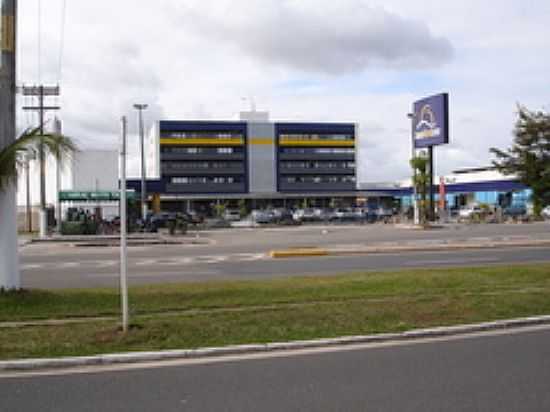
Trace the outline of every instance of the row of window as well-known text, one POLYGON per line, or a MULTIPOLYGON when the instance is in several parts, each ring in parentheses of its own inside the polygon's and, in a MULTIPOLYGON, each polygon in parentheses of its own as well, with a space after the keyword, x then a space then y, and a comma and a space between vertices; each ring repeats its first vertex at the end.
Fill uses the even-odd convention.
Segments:
MULTIPOLYGON (((161 146, 161 153, 199 154, 223 154, 244 153, 244 147, 187 147, 165 146, 161 146)), ((291 147, 280 147, 280 153, 285 154, 355 154, 355 148, 313 148, 291 147)))
POLYGON ((354 134, 280 134, 279 136, 280 140, 306 140, 304 141, 320 140, 324 141, 328 140, 345 141, 350 140, 354 140, 354 134))
POLYGON ((243 163, 240 161, 226 161, 216 162, 218 161, 210 162, 205 161, 203 162, 198 162, 194 161, 192 162, 162 162, 162 166, 163 170, 183 170, 206 169, 236 169, 243 168, 243 163))
POLYGON ((192 154, 224 154, 243 153, 243 147, 175 147, 171 146, 165 147, 161 146, 161 152, 164 153, 192 154))
POLYGON ((165 138, 197 139, 204 138, 215 139, 228 139, 243 138, 243 133, 221 132, 204 132, 162 132, 162 137, 165 138))
POLYGON ((313 148, 291 147, 280 147, 280 154, 355 154, 355 148, 313 148))
POLYGON ((326 183, 355 183, 356 179, 355 176, 288 176, 281 179, 287 183, 311 183, 315 184, 326 183))
POLYGON ((171 183, 178 184, 218 184, 239 183, 243 183, 243 177, 226 176, 206 177, 192 176, 190 177, 174 177, 171 179, 171 183))
POLYGON ((355 162, 337 161, 284 161, 280 163, 282 167, 288 169, 355 169, 355 162))

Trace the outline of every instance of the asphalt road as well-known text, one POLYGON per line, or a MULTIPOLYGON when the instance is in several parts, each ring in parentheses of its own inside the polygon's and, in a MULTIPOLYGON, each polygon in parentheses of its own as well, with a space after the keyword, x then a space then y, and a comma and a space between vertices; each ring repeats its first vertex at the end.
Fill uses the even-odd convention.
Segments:
MULTIPOLYGON (((155 246, 135 249, 129 259, 128 269, 130 285, 210 280, 262 279, 291 276, 312 275, 326 275, 373 270, 388 270, 392 269, 489 265, 538 262, 550 262, 550 248, 528 248, 461 250, 451 252, 418 252, 359 255, 273 259, 263 253, 250 253, 195 255, 187 255, 180 250, 169 256, 154 255, 155 246)), ((88 249, 85 253, 66 256, 47 255, 24 259, 22 267, 22 282, 24 287, 47 288, 117 287, 119 279, 118 258, 111 255, 94 253, 90 255, 88 249)))
POLYGON ((319 350, 295 353, 258 355, 228 360, 216 359, 159 364, 146 368, 109 370, 95 369, 73 374, 0 378, 0 410, 13 412, 26 411, 224 411, 347 411, 448 411, 523 411, 550 411, 550 328, 544 327, 503 333, 390 345, 366 345, 354 348, 319 350))
MULTIPOLYGON (((442 267, 464 265, 468 266, 550 261, 550 248, 485 249, 475 250, 457 250, 453 252, 430 252, 430 246, 444 242, 482 242, 488 240, 507 240, 550 239, 550 223, 522 225, 452 225, 436 230, 422 231, 402 229, 389 225, 310 226, 245 230, 223 230, 199 234, 199 240, 204 244, 129 246, 129 275, 131 284, 145 284, 204 280, 257 279, 296 275, 329 274, 370 270, 384 270, 417 267, 442 267), (422 245, 427 251, 421 252, 364 255, 360 256, 272 259, 267 255, 270 250, 291 247, 340 247, 345 246, 369 246, 422 245)), ((115 247, 80 247, 68 244, 47 243, 27 245, 21 251, 22 282, 24 287, 52 288, 75 287, 118 287, 119 259, 119 249, 115 247)))

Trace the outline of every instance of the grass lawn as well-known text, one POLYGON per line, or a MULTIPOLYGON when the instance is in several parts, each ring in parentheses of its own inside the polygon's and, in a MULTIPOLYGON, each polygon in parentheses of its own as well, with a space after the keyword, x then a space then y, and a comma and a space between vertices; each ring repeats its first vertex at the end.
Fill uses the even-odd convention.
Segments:
POLYGON ((135 287, 129 292, 131 319, 135 326, 127 336, 117 332, 119 305, 118 291, 111 289, 66 290, 56 291, 34 290, 0 295, 0 322, 81 317, 114 317, 107 320, 55 326, 30 326, 14 328, 0 328, 0 359, 93 354, 120 351, 191 348, 208 346, 293 340, 399 331, 437 325, 448 325, 544 314, 550 314, 550 264, 446 269, 434 269, 341 275, 330 277, 308 277, 258 281, 215 282, 135 287))

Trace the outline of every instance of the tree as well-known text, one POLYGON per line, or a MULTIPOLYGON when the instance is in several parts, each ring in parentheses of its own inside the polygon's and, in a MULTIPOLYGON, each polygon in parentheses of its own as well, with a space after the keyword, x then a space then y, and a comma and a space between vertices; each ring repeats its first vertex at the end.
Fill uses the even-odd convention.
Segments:
POLYGON ((545 204, 550 204, 550 114, 540 111, 531 111, 522 106, 518 106, 518 118, 515 124, 513 145, 505 151, 493 147, 489 151, 497 157, 492 163, 500 172, 506 175, 515 174, 520 182, 531 188, 533 192, 532 198, 535 217, 539 216, 545 204))
MULTIPOLYGON (((28 152, 37 151, 40 144, 44 145, 46 151, 52 154, 57 160, 61 157, 68 156, 78 149, 71 139, 65 136, 57 134, 40 134, 40 128, 28 129, 20 135, 17 139, 7 146, 0 150, 0 192, 5 192, 16 182, 18 167, 21 166, 25 156, 28 152)), ((13 253, 6 250, 0 250, 0 289, 19 289, 19 276, 7 272, 13 270, 5 263, 10 260, 3 257, 2 253, 13 253), (17 280, 14 285, 12 281, 15 277, 17 280)), ((13 242, 17 242, 16 237, 13 242)))
POLYGON ((420 224, 425 225, 428 219, 428 203, 427 198, 429 181, 428 164, 429 162, 427 157, 423 154, 422 154, 411 159, 410 162, 411 166, 415 172, 412 180, 417 194, 420 198, 418 204, 420 224))
POLYGON ((50 153, 56 160, 60 160, 66 156, 70 156, 74 152, 78 150, 76 144, 69 137, 58 134, 46 134, 40 135, 40 128, 28 129, 24 132, 13 142, 0 151, 0 191, 5 190, 8 185, 16 182, 18 167, 22 166, 25 155, 30 152, 37 152, 40 144, 44 145, 46 152, 50 153))

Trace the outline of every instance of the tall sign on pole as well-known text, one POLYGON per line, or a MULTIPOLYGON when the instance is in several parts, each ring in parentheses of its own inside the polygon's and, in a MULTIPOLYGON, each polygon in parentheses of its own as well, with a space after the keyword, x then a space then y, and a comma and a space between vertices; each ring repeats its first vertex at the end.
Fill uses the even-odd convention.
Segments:
POLYGON ((417 100, 413 105, 413 132, 414 148, 417 149, 427 148, 429 159, 429 219, 433 221, 435 217, 434 208, 434 191, 433 178, 434 174, 433 151, 433 146, 449 143, 449 104, 448 93, 442 93, 417 100))
MULTIPOLYGON (((0 0, 0 151, 16 140, 15 129, 16 59, 16 30, 17 0, 0 0)), ((9 184, 0 189, 0 289, 20 289, 17 243, 16 210, 16 198, 15 185, 9 184)))

